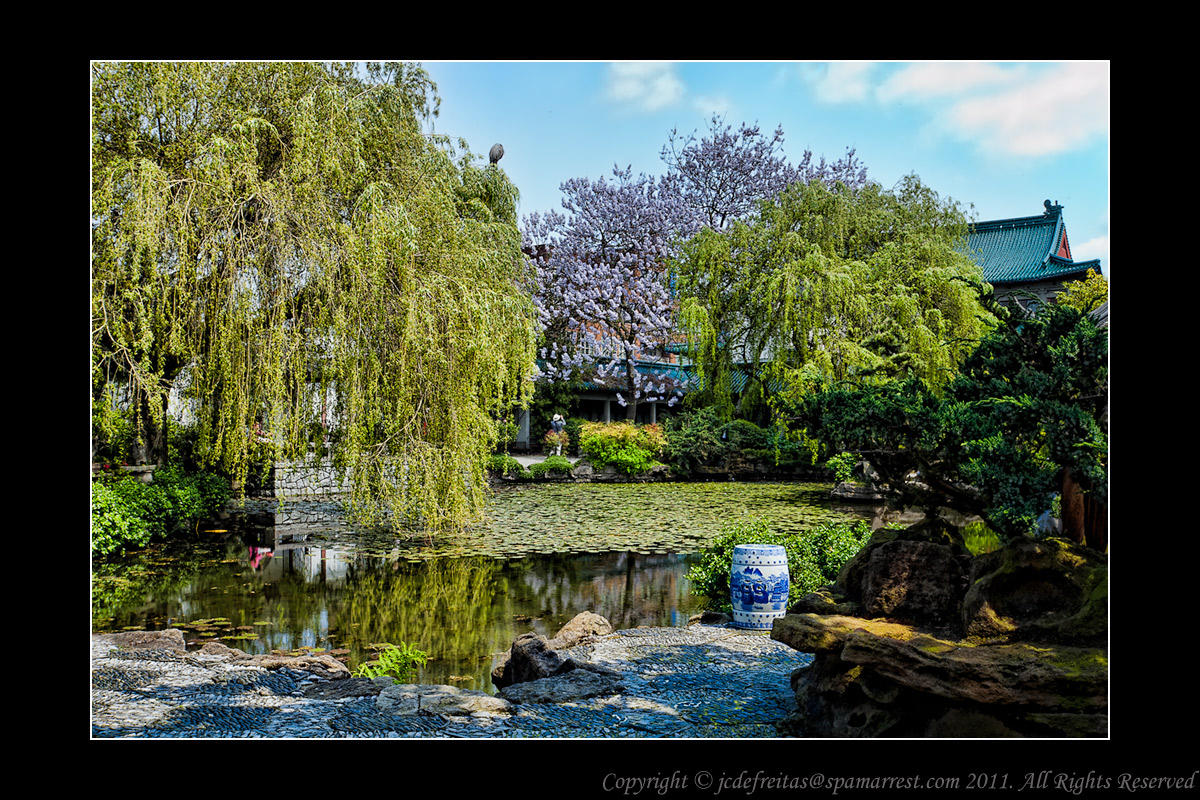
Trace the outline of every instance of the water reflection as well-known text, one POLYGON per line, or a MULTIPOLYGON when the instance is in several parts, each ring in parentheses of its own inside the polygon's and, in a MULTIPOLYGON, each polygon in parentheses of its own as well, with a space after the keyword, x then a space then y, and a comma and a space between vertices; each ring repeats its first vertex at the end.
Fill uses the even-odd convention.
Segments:
POLYGON ((589 610, 608 618, 616 628, 684 625, 704 604, 692 596, 686 572, 696 553, 734 514, 763 513, 780 529, 802 528, 816 521, 849 516, 811 487, 761 484, 710 487, 706 492, 692 486, 586 487, 574 493, 558 487, 499 496, 490 525, 472 533, 462 547, 430 547, 425 537, 349 527, 335 502, 254 503, 187 540, 153 547, 122 562, 97 565, 93 572, 93 621, 96 631, 183 626, 191 648, 213 639, 255 654, 306 647, 346 650, 351 667, 372 657, 372 644, 410 642, 432 657, 416 680, 493 691, 489 677, 495 654, 507 649, 515 637, 530 630, 549 637, 578 612, 589 610))
POLYGON ((99 605, 95 629, 116 631, 126 627, 161 628, 211 619, 218 622, 184 630, 192 648, 214 639, 255 654, 306 647, 348 649, 351 666, 372 657, 370 644, 412 642, 432 656, 416 680, 493 691, 489 676, 496 653, 506 650, 516 636, 530 630, 550 637, 575 614, 588 609, 609 619, 617 629, 645 625, 682 625, 703 606, 692 594, 685 574, 692 557, 680 554, 644 555, 623 552, 567 555, 548 554, 509 559, 478 557, 440 557, 416 563, 355 553, 347 549, 276 539, 271 529, 255 528, 180 552, 180 548, 152 548, 118 580, 127 584, 134 576, 167 578, 130 597, 99 605), (183 574, 178 583, 168 579, 173 571, 183 574))

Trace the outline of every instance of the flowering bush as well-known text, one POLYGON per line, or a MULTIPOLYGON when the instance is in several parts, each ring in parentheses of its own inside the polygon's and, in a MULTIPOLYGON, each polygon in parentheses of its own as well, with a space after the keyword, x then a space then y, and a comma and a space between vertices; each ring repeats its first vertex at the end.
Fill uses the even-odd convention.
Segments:
POLYGON ((544 443, 547 453, 561 446, 564 451, 569 450, 570 440, 569 433, 565 430, 559 432, 552 429, 546 432, 544 439, 544 443))
POLYGON ((639 426, 628 422, 602 423, 585 422, 581 427, 580 449, 594 465, 602 468, 610 465, 629 475, 645 472, 656 464, 655 460, 663 451, 666 445, 666 439, 660 427, 654 424, 639 426))

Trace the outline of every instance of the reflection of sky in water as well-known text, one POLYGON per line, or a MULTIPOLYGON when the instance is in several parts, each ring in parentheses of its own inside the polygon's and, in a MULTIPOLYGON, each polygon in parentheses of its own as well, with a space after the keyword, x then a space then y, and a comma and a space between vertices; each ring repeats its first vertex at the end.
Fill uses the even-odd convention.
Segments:
POLYGON ((267 504, 251 505, 251 514, 221 524, 231 532, 206 536, 199 544, 172 547, 173 558, 162 557, 164 548, 152 548, 143 556, 149 572, 141 573, 128 564, 97 569, 96 629, 161 628, 172 622, 224 618, 229 621, 206 637, 185 628, 189 642, 217 640, 253 653, 309 647, 349 649, 351 667, 371 657, 371 643, 410 641, 432 657, 415 680, 493 691, 489 678, 494 653, 506 650, 517 635, 531 630, 549 637, 578 612, 589 610, 608 618, 616 628, 665 625, 681 626, 704 606, 692 596, 686 573, 696 551, 749 499, 781 527, 842 515, 810 500, 821 496, 790 485, 754 484, 684 484, 601 487, 605 491, 567 492, 589 487, 558 486, 516 490, 498 498, 486 537, 493 553, 506 550, 510 558, 447 556, 408 560, 417 553, 432 554, 423 537, 405 540, 385 531, 355 531, 341 519, 334 504, 289 503, 283 513, 266 514, 267 504), (540 508, 549 533, 531 531, 530 507, 540 508), (531 548, 566 550, 583 545, 600 552, 530 552, 531 548), (133 582, 106 601, 104 591, 133 582), (673 501, 677 510, 666 520, 664 508, 673 501))

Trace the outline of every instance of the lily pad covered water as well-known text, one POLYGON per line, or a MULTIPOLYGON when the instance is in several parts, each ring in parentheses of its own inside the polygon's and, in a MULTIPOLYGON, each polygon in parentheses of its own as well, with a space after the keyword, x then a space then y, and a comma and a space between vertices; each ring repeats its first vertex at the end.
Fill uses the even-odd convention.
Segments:
POLYGON ((724 523, 752 513, 766 517, 781 530, 801 530, 823 520, 865 517, 869 511, 831 505, 826 485, 711 483, 706 484, 601 484, 504 487, 495 493, 487 523, 462 534, 430 541, 423 533, 360 529, 346 522, 337 503, 254 501, 218 524, 202 525, 190 540, 154 547, 118 563, 96 565, 93 576, 93 628, 98 631, 179 627, 194 648, 213 640, 254 653, 307 648, 334 652, 352 667, 372 657, 379 643, 411 642, 430 654, 430 660, 412 679, 492 691, 489 675, 496 654, 527 630, 549 636, 579 611, 590 610, 608 618, 616 628, 685 625, 689 616, 704 608, 702 599, 691 596, 687 567, 724 523))

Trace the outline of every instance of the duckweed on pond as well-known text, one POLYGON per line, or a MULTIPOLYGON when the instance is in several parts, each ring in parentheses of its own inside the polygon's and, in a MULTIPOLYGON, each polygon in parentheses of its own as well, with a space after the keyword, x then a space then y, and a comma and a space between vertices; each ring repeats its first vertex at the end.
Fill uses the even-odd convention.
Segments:
POLYGON ((801 531, 824 522, 869 518, 869 510, 832 503, 827 484, 709 482, 705 483, 619 484, 560 484, 501 487, 493 490, 486 522, 462 533, 443 535, 432 541, 416 531, 356 530, 332 521, 312 533, 324 542, 377 556, 417 561, 444 556, 484 556, 496 558, 517 558, 536 553, 583 553, 630 552, 644 554, 695 553, 704 549, 724 524, 752 515, 763 516, 776 531, 801 531))

